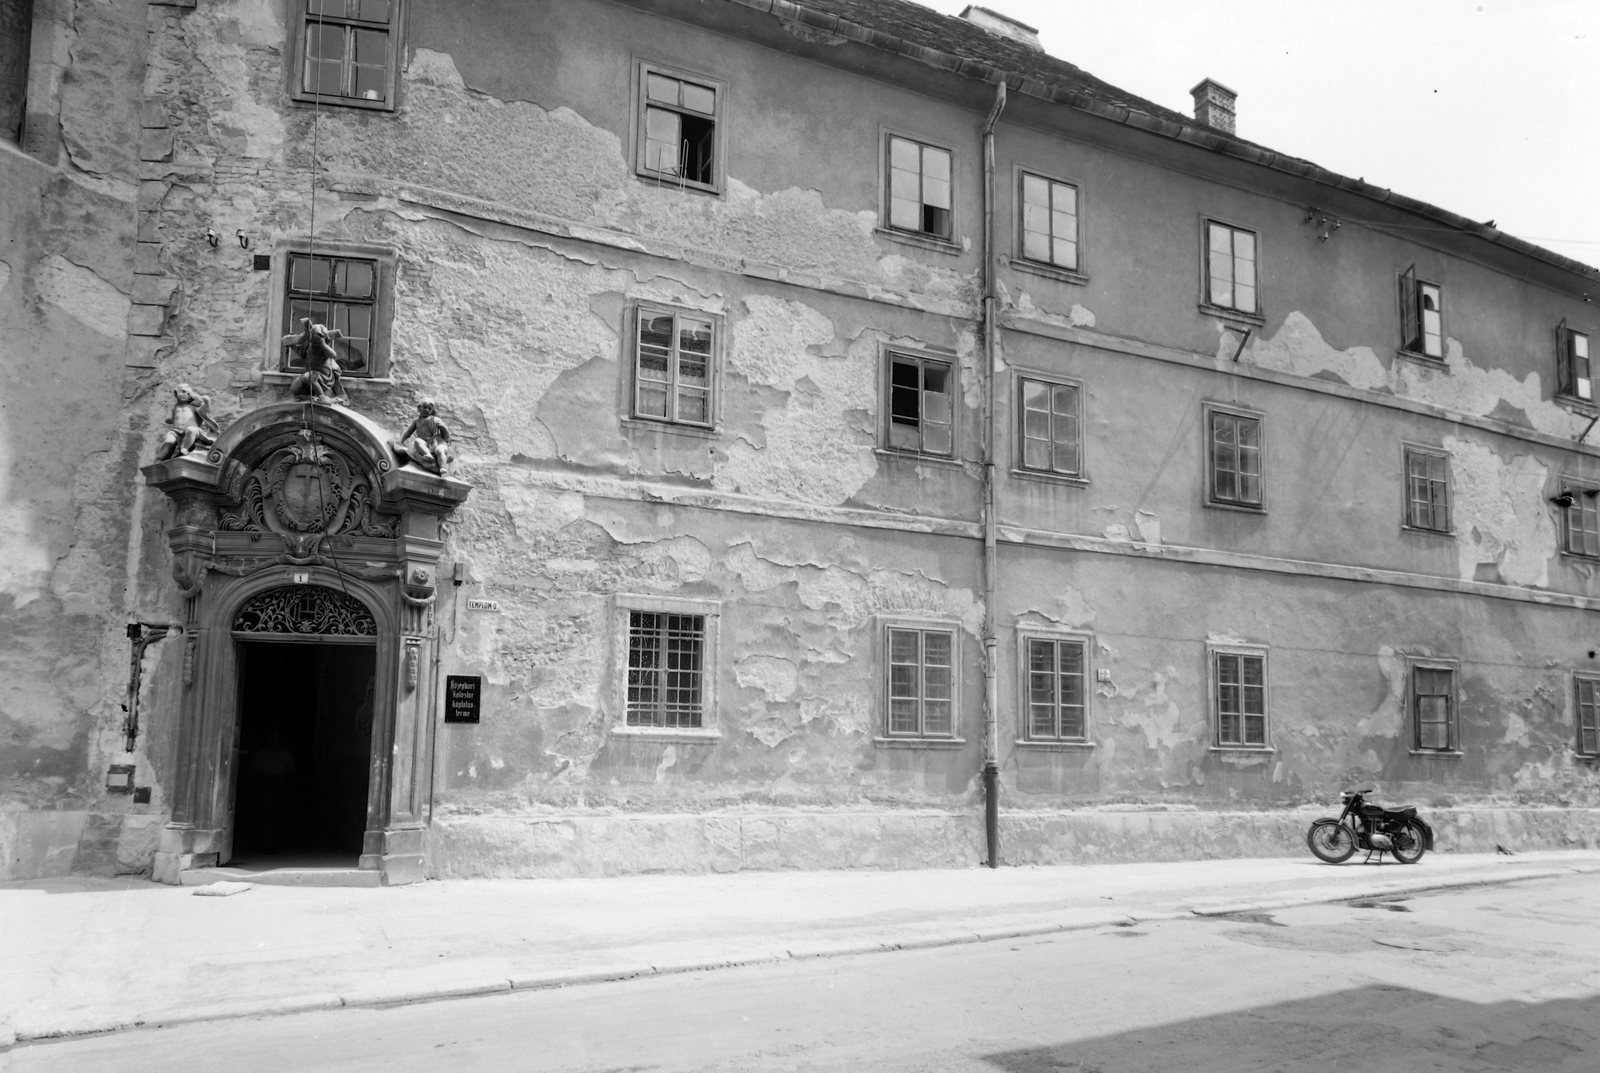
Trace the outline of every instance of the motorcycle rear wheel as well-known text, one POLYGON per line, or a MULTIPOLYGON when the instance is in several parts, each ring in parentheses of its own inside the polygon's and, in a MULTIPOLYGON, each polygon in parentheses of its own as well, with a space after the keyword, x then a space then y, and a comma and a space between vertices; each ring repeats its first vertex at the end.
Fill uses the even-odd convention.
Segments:
POLYGON ((1318 859, 1330 864, 1342 863, 1351 857, 1356 850, 1355 838, 1349 828, 1335 819, 1323 818, 1314 822, 1308 831, 1307 844, 1311 851, 1318 859))
POLYGON ((1408 821, 1393 832, 1391 854, 1397 862, 1404 864, 1415 864, 1424 856, 1426 842, 1423 830, 1415 821, 1408 821))

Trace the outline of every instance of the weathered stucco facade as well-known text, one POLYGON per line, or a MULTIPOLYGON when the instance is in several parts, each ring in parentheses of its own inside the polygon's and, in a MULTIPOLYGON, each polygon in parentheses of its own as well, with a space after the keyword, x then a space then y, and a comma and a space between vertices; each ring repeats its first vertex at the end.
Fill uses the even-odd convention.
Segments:
MULTIPOLYGON (((186 568, 175 527, 215 532, 169 493, 176 472, 140 476, 179 381, 207 394, 223 428, 291 398, 280 346, 290 254, 368 256, 379 268, 370 374, 350 377, 347 428, 404 429, 421 397, 437 399, 457 451, 443 524, 371 562, 438 571, 425 614, 402 633, 427 653, 413 752, 419 872, 437 876, 606 874, 650 870, 970 865, 983 857, 985 373, 995 379, 996 673, 1001 860, 1016 863, 1292 852, 1311 811, 1353 782, 1429 808, 1445 848, 1600 840, 1600 781, 1580 748, 1577 680, 1594 672, 1600 560, 1569 553, 1560 491, 1600 484, 1600 449, 1579 441, 1595 410, 1557 395, 1556 326, 1594 333, 1594 272, 1481 227, 1217 133, 1093 82, 1053 87, 1004 65, 1028 47, 982 30, 893 2, 590 0, 392 4, 390 107, 299 99, 305 5, 287 0, 34 0, 26 123, 20 146, 0 145, 0 334, 6 348, 0 434, 0 878, 193 865, 229 850, 178 838, 195 749, 184 720, 209 718, 185 663, 186 568), (627 725, 628 610, 704 616, 704 713, 698 729, 627 725), (707 427, 634 417, 639 306, 702 317, 713 326, 707 427), (716 85, 717 163, 705 190, 642 173, 641 82, 646 65, 716 85), (887 727, 890 628, 943 630, 953 638, 953 733, 897 738, 887 727), (1084 734, 1029 740, 1023 658, 1030 637, 1082 643, 1088 689, 1084 734), (949 457, 889 443, 888 354, 927 356, 953 372, 949 457), (946 149, 952 168, 948 237, 888 227, 884 146, 891 135, 946 149), (1028 471, 1019 455, 1018 380, 1027 375, 1078 389, 1080 467, 1069 479, 1028 471), (1070 182, 1078 194, 1075 268, 1029 265, 1018 238, 1020 171, 1070 182), (1259 510, 1208 501, 1208 413, 1255 414, 1263 442, 1259 510), (1236 649, 1265 659, 1266 740, 1238 748, 1219 740, 1214 652, 1236 649), (1258 235, 1259 306, 1241 317, 1207 302, 1204 244, 1209 219, 1258 235), (1440 357, 1400 355, 1396 281, 1409 267, 1446 293, 1440 357), (1407 444, 1448 458, 1451 521, 1445 533, 1405 525, 1407 444), (1453 673, 1452 749, 1417 749, 1411 670, 1420 661, 1453 673), (1002 78, 1010 94, 994 133, 995 352, 984 350, 984 128, 1002 78), (482 723, 444 724, 438 695, 448 674, 483 678, 482 723), (131 622, 180 627, 146 647, 137 673, 140 733, 126 750, 131 622), (110 765, 133 765, 133 795, 106 792, 110 765)), ((217 753, 205 792, 225 803, 238 770, 217 753)), ((378 484, 394 456, 351 431, 378 484)), ((309 583, 338 586, 337 564, 309 583)))

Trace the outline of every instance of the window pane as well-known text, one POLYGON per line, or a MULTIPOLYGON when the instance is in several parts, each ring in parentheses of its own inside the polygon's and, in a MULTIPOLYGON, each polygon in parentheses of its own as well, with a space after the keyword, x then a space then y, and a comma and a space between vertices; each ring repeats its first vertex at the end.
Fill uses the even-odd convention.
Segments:
POLYGON ((921 168, 919 147, 914 143, 901 138, 890 137, 890 161, 893 168, 920 174, 921 168))
POLYGON ((1209 248, 1215 253, 1231 255, 1231 246, 1228 229, 1212 223, 1209 227, 1209 248))
POLYGON ((682 86, 682 102, 685 107, 708 115, 715 115, 715 91, 711 88, 685 82, 682 86))
POLYGON ((346 17, 352 13, 347 10, 346 0, 309 0, 307 9, 309 14, 316 15, 324 15, 339 18, 346 17))
POLYGON ((647 75, 646 83, 647 99, 673 105, 679 104, 679 88, 680 84, 677 80, 658 74, 651 73, 647 75))
POLYGON ((1253 262, 1255 258, 1255 236, 1246 231, 1236 230, 1232 232, 1233 250, 1236 260, 1240 262, 1253 262))
POLYGON ((928 666, 951 667, 952 636, 948 633, 936 632, 928 632, 923 635, 924 651, 924 661, 928 666))
POLYGON ((917 172, 894 167, 891 171, 891 198, 906 201, 917 206, 918 217, 920 218, 920 177, 917 172))
POLYGON ((1049 210, 1049 183, 1042 178, 1030 175, 1024 175, 1022 185, 1025 210, 1030 209, 1042 212, 1049 210))
POLYGON ((703 391, 679 390, 676 420, 701 424, 709 424, 709 394, 703 391))
POLYGON ((922 158, 923 165, 922 170, 925 177, 931 181, 937 181, 945 183, 947 188, 950 178, 950 155, 947 151, 930 147, 923 147, 922 158))
POLYGON ((347 32, 343 26, 313 22, 306 25, 307 47, 306 52, 309 57, 327 60, 342 60, 344 56, 347 32))
POLYGON ((677 113, 657 108, 646 108, 646 134, 645 165, 646 169, 674 175, 678 173, 681 157, 680 118, 677 113))
POLYGON ((327 293, 331 276, 331 264, 327 259, 296 256, 291 258, 290 286, 291 290, 319 293, 327 293))
POLYGON ((387 22, 389 18, 390 0, 360 0, 359 7, 359 18, 367 21, 378 22, 387 22))
POLYGON ((951 205, 950 198, 950 184, 947 180, 926 178, 923 185, 923 201, 928 206, 944 209, 949 209, 951 205))
POLYGON ((1023 256, 1030 260, 1045 262, 1050 262, 1054 259, 1052 241, 1047 233, 1034 230, 1025 230, 1023 256))
POLYGON ((357 28, 353 31, 354 43, 354 62, 365 65, 382 67, 386 65, 388 48, 388 35, 386 31, 357 28))
POLYGON ((919 662, 919 635, 916 631, 896 630, 891 630, 891 662, 899 664, 915 664, 919 662))

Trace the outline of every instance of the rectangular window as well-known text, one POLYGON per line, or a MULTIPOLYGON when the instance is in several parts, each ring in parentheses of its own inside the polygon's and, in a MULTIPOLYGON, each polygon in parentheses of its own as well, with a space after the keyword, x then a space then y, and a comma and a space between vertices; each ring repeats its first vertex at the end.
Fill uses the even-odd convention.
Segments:
POLYGON ((712 381, 716 320, 704 314, 640 307, 637 311, 633 416, 667 422, 709 427, 712 423, 712 381))
POLYGON ((1209 424, 1210 438, 1211 500, 1215 503, 1253 507, 1260 507, 1262 503, 1262 457, 1261 422, 1259 418, 1211 410, 1209 424))
POLYGON ((951 153, 947 150, 892 135, 888 137, 888 215, 890 228, 923 234, 948 240, 952 232, 951 153))
POLYGON ((888 736, 948 737, 954 734, 953 705, 954 672, 953 659, 954 634, 950 631, 893 628, 889 631, 888 736))
POLYGON ((1079 390, 1077 386, 1050 382, 1023 377, 1019 379, 1020 391, 1022 469, 1072 476, 1081 476, 1079 390))
POLYGON ((629 727, 700 728, 703 720, 703 671, 705 640, 705 615, 631 611, 629 617, 626 722, 629 727))
POLYGON ((1580 677, 1575 679, 1577 716, 1577 751, 1584 756, 1600 756, 1600 680, 1580 677))
POLYGON ((662 181, 709 190, 720 189, 717 137, 717 127, 723 95, 719 86, 645 65, 641 66, 641 106, 639 173, 662 181))
POLYGON ((914 355, 890 354, 888 360, 889 366, 888 445, 891 449, 945 456, 953 455, 953 370, 949 362, 914 355))
POLYGON ((1028 739, 1047 741, 1083 741, 1086 737, 1086 642, 1082 640, 1027 638, 1028 739))
MULTIPOLYGON (((376 260, 290 252, 288 262, 284 335, 299 335, 305 318, 339 332, 335 347, 342 376, 365 377, 376 375, 372 358, 375 314, 379 296, 379 268, 376 260)), ((301 351, 286 344, 281 355, 281 369, 300 370, 304 368, 301 351)))
POLYGON ((360 104, 392 107, 396 48, 394 39, 400 0, 304 0, 304 15, 300 41, 301 63, 296 98, 328 104, 360 104))
POLYGON ((1267 715, 1264 655, 1229 651, 1214 651, 1214 667, 1217 744, 1223 746, 1265 747, 1267 743, 1267 715))
POLYGON ((1022 209, 1022 256, 1028 260, 1076 271, 1078 267, 1078 189, 1072 185, 1025 173, 1021 177, 1022 209))
POLYGON ((1452 668, 1429 666, 1412 666, 1412 703, 1415 749, 1419 751, 1456 751, 1458 747, 1454 690, 1454 672, 1452 668))
POLYGON ((1568 328, 1564 319, 1556 328, 1559 373, 1558 382, 1561 394, 1587 402, 1593 401, 1593 396, 1588 335, 1568 328))
POLYGON ((1257 290, 1257 236, 1250 231, 1208 221, 1207 272, 1207 303, 1213 306, 1253 314, 1258 313, 1257 290))
POLYGON ((1600 495, 1600 489, 1588 488, 1569 483, 1556 498, 1556 502, 1564 507, 1563 511, 1566 540, 1566 549, 1569 554, 1591 557, 1600 557, 1600 511, 1597 507, 1597 499, 1600 495))
POLYGON ((1409 447, 1404 450, 1407 479, 1407 505, 1406 524, 1414 528, 1443 532, 1450 532, 1448 458, 1443 454, 1409 447))
POLYGON ((1442 304, 1442 289, 1439 285, 1418 279, 1413 265, 1400 277, 1400 297, 1402 316, 1402 351, 1443 360, 1442 304))

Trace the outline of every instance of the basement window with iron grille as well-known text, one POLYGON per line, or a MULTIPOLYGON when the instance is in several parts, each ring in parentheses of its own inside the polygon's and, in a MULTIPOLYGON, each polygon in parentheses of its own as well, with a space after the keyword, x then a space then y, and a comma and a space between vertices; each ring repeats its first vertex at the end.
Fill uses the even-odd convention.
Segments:
POLYGON ((295 100, 326 105, 394 109, 395 73, 402 0, 298 0, 298 72, 293 87, 295 100))
POLYGON ((721 190, 718 127, 725 92, 721 84, 644 63, 640 68, 639 141, 637 156, 637 173, 662 185, 716 192, 721 190))
POLYGON ((703 727, 705 689, 706 615, 630 610, 629 614, 626 722, 629 728, 696 729, 703 727))

